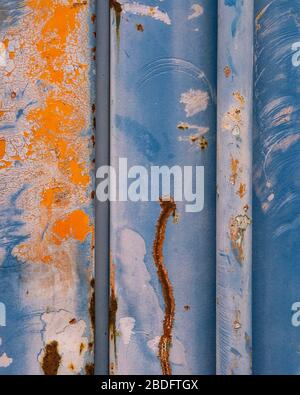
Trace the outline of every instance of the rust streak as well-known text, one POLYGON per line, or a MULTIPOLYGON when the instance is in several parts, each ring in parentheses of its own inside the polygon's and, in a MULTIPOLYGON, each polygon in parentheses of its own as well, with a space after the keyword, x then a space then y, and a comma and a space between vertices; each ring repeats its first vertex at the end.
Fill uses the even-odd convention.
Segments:
POLYGON ((121 22, 122 6, 120 2, 115 0, 110 0, 110 8, 114 10, 116 21, 116 28, 117 40, 119 46, 120 40, 120 26, 121 22))
POLYGON ((89 344, 89 350, 92 354, 94 347, 95 327, 95 280, 96 279, 92 278, 90 284, 92 291, 90 300, 89 305, 89 312, 91 324, 91 328, 92 334, 91 333, 92 339, 92 340, 89 344))
POLYGON ((158 277, 162 288, 163 295, 165 306, 165 314, 163 326, 163 334, 160 339, 159 346, 159 356, 163 375, 171 375, 172 371, 169 359, 170 355, 170 349, 172 342, 172 332, 174 324, 175 314, 175 301, 172 284, 169 278, 168 272, 164 262, 163 251, 167 224, 171 215, 176 219, 176 204, 172 198, 164 199, 160 198, 161 212, 156 227, 156 233, 153 245, 153 257, 157 270, 158 277))
POLYGON ((110 256, 110 294, 109 315, 109 327, 110 339, 113 343, 114 347, 114 351, 115 361, 117 364, 117 346, 116 342, 117 336, 116 322, 116 318, 118 307, 118 302, 116 294, 115 279, 115 267, 112 258, 112 256, 110 256))

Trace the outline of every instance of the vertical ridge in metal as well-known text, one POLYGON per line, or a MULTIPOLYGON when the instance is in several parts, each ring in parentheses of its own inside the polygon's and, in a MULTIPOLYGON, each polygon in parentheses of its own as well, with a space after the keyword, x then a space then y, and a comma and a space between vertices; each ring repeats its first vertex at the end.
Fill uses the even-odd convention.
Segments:
MULTIPOLYGON (((96 294, 96 310, 95 315, 96 319, 95 332, 95 375, 104 375, 108 373, 109 360, 108 353, 109 341, 108 337, 109 317, 109 264, 110 260, 109 247, 109 201, 101 202, 96 200, 96 228, 95 237, 96 281, 95 296, 96 294)), ((110 161, 110 150, 109 146, 110 134, 110 105, 109 90, 110 80, 109 76, 110 72, 110 12, 109 1, 96 1, 97 7, 97 100, 96 108, 97 106, 96 155, 96 170, 100 167, 109 165, 110 161)))
POLYGON ((230 0, 219 0, 218 69, 218 99, 217 180, 217 316, 217 374, 224 375, 251 375, 251 282, 252 248, 251 243, 252 193, 251 164, 252 113, 253 53, 253 1, 230 0))

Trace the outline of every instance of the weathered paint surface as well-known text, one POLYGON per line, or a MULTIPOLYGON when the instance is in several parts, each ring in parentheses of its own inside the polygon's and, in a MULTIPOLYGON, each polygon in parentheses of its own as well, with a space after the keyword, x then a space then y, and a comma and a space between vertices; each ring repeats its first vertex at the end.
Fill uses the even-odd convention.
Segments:
POLYGON ((1 215, 0 249, 0 374, 91 374, 93 361, 93 228, 93 121, 94 95, 92 85, 94 69, 93 63, 94 51, 94 1, 45 0, 3 1, 0 6, 0 194, 1 215))
POLYGON ((300 254, 299 231, 299 194, 300 190, 299 179, 300 163, 299 159, 300 139, 299 129, 300 121, 299 86, 300 78, 299 57, 300 25, 300 3, 296 1, 279 0, 273 1, 257 0, 255 12, 256 16, 255 37, 255 99, 254 158, 254 186, 255 190, 254 209, 254 237, 253 241, 254 287, 254 315, 253 332, 254 374, 300 374, 299 329, 297 314, 298 306, 294 304, 299 302, 300 277, 299 260, 300 254))
POLYGON ((252 251, 251 239, 252 229, 252 156, 252 94, 253 72, 253 1, 234 0, 219 0, 219 20, 218 27, 219 31, 218 50, 218 121, 217 210, 217 374, 228 375, 251 374, 252 360, 251 291, 252 251))
POLYGON ((215 168, 216 136, 215 123, 217 2, 212 0, 193 1, 171 0, 116 1, 111 0, 111 163, 117 170, 119 157, 128 158, 128 166, 142 165, 148 168, 152 165, 205 165, 205 209, 199 213, 185 213, 184 202, 173 202, 172 197, 162 197, 161 202, 118 202, 111 205, 111 269, 110 374, 180 374, 188 373, 215 374, 215 168))

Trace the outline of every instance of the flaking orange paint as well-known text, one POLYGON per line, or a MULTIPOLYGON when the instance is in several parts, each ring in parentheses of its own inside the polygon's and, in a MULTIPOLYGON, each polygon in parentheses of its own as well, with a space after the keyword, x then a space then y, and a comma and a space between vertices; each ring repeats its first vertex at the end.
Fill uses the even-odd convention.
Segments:
POLYGON ((73 1, 57 0, 27 0, 26 5, 31 9, 23 19, 23 26, 10 28, 4 41, 6 49, 13 37, 18 37, 20 41, 19 49, 9 56, 15 63, 15 67, 5 75, 7 85, 14 80, 22 79, 28 82, 28 88, 39 102, 27 108, 22 122, 24 130, 18 132, 26 141, 26 157, 16 154, 9 156, 5 140, 0 140, 0 169, 13 168, 14 161, 20 161, 24 167, 24 179, 31 185, 24 193, 19 203, 24 210, 23 216, 28 236, 27 240, 15 248, 13 252, 22 262, 40 264, 50 264, 58 268, 65 288, 74 282, 74 261, 77 249, 73 241, 84 242, 90 234, 90 247, 93 247, 93 222, 85 210, 91 203, 90 198, 91 146, 90 139, 84 132, 91 128, 90 102, 89 69, 90 65, 83 62, 92 56, 88 47, 87 4, 75 6, 73 1))

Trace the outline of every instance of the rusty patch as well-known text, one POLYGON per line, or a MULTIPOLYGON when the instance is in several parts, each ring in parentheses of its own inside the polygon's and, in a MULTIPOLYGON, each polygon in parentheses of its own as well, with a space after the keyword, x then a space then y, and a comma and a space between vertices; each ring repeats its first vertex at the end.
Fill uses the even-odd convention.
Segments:
POLYGON ((86 376, 87 375, 94 375, 95 369, 94 364, 90 363, 88 364, 86 364, 85 369, 86 376))
POLYGON ((238 188, 237 195, 242 199, 246 194, 246 184, 240 183, 239 190, 238 188))
POLYGON ((53 375, 51 376, 57 375, 61 360, 61 356, 58 352, 58 342, 56 341, 52 341, 51 343, 47 344, 45 348, 45 352, 42 363, 42 368, 45 375, 53 375))
MULTIPOLYGON (((95 279, 93 278, 90 283, 92 290, 92 292, 89 305, 89 312, 91 324, 92 332, 92 337, 94 340, 95 326, 95 279)), ((93 351, 94 343, 93 341, 89 343, 89 349, 91 353, 93 351)))
POLYGON ((116 318, 118 307, 118 302, 116 294, 115 279, 115 266, 112 259, 112 257, 110 254, 110 294, 109 315, 109 327, 110 339, 114 346, 114 353, 116 363, 117 361, 117 348, 116 341, 118 333, 117 334, 116 323, 116 318))
POLYGON ((112 363, 110 363, 110 375, 115 375, 115 365, 112 361, 112 363))
POLYGON ((201 150, 204 150, 208 148, 208 142, 205 137, 201 136, 201 137, 199 141, 199 146, 201 150))
POLYGON ((229 66, 225 66, 224 70, 224 74, 226 78, 229 78, 231 74, 231 70, 229 66))
POLYGON ((230 224, 230 236, 232 243, 233 248, 237 251, 238 255, 238 259, 240 263, 245 260, 243 248, 244 246, 244 239, 245 233, 248 227, 252 222, 250 218, 246 215, 239 215, 231 219, 230 224))
POLYGON ((144 26, 143 25, 139 23, 140 24, 136 24, 136 30, 139 32, 144 32, 144 26))
POLYGON ((120 27, 122 10, 122 6, 120 2, 115 0, 110 0, 110 8, 114 10, 116 22, 116 28, 117 42, 119 45, 120 41, 120 27))
POLYGON ((167 199, 160 198, 161 213, 157 222, 155 238, 153 245, 153 257, 157 270, 158 277, 162 288, 163 295, 165 306, 165 313, 163 327, 163 334, 160 339, 159 346, 159 356, 163 375, 171 375, 172 371, 169 359, 170 357, 170 348, 172 344, 172 332, 174 324, 175 314, 175 301, 172 284, 169 278, 168 272, 164 262, 163 251, 167 224, 170 217, 176 218, 176 204, 171 197, 167 199))
POLYGON ((244 106, 245 104, 245 97, 239 92, 237 91, 233 93, 234 98, 236 99, 241 106, 244 106))
POLYGON ((231 170, 230 183, 234 185, 236 184, 237 179, 238 175, 238 171, 239 161, 238 159, 231 158, 231 170))

